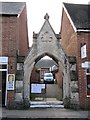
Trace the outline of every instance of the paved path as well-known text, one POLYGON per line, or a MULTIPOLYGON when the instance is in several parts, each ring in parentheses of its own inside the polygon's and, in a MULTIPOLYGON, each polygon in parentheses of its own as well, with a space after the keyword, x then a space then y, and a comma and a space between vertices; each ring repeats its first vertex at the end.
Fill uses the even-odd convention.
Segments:
POLYGON ((3 117, 12 118, 90 118, 89 114, 90 116, 90 113, 87 111, 79 111, 81 110, 76 111, 63 108, 31 108, 28 110, 8 110, 4 108, 2 110, 2 115, 3 117))

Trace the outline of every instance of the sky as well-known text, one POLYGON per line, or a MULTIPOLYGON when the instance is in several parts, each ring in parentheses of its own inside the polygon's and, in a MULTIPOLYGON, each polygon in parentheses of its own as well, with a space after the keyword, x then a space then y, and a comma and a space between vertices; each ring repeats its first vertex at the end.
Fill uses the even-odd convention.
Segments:
POLYGON ((61 20, 62 10, 62 2, 70 3, 83 4, 88 4, 89 0, 13 0, 15 1, 11 0, 0 0, 1 1, 8 2, 6 1, 11 2, 26 2, 27 8, 27 14, 28 30, 29 44, 30 48, 32 46, 33 36, 33 30, 35 33, 39 33, 40 30, 45 20, 44 19, 45 14, 48 13, 49 15, 49 20, 51 25, 55 32, 56 33, 58 34, 60 31, 61 20))

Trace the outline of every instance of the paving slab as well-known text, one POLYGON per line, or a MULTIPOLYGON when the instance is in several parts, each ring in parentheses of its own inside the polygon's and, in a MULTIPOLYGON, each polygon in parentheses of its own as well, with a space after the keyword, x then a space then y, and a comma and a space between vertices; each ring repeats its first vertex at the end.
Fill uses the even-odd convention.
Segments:
POLYGON ((59 108, 31 108, 27 110, 7 110, 6 108, 2 108, 2 116, 0 117, 13 118, 90 118, 90 113, 89 115, 90 111, 75 110, 65 109, 64 107, 63 109, 59 108))

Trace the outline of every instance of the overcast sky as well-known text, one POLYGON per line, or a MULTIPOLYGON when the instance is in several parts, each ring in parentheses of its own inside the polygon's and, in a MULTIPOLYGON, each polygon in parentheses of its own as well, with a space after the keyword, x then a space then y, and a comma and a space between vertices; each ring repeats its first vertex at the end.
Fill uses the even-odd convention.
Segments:
POLYGON ((1 1, 8 2, 6 1, 10 2, 8 1, 16 2, 14 1, 21 2, 26 2, 27 8, 27 12, 28 24, 28 28, 29 42, 29 46, 33 45, 32 44, 32 39, 33 31, 37 33, 39 32, 44 22, 44 17, 46 13, 48 13, 50 17, 49 20, 55 32, 55 33, 59 33, 60 31, 61 18, 62 10, 62 2, 72 3, 87 4, 88 4, 89 0, 13 0, 15 1, 11 0, 0 0, 1 1))

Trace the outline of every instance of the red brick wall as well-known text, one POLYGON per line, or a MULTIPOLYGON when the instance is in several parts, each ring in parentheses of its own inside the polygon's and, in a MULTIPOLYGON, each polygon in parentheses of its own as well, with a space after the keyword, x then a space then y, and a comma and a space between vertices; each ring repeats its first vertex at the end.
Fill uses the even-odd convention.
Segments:
MULTIPOLYGON (((2 40, 2 45, 2 49, 0 49, 0 56, 7 56, 9 58, 8 67, 8 74, 16 74, 17 57, 17 55, 16 55, 18 48, 19 50, 19 56, 26 56, 27 54, 27 53, 29 46, 28 40, 27 25, 27 19, 26 8, 24 8, 24 9, 19 17, 15 16, 9 16, 11 15, 5 16, 1 16, 0 21, 1 22, 0 24, 2 24, 2 29, 0 29, 0 33, 2 34, 2 39, 1 38, 0 40, 2 40)), ((8 91, 7 94, 8 101, 10 101, 10 102, 14 100, 15 96, 14 92, 16 91, 8 91)))
POLYGON ((80 106, 87 109, 88 107, 88 103, 90 103, 90 98, 87 98, 86 95, 87 85, 87 81, 86 76, 85 69, 82 69, 81 64, 83 62, 87 60, 89 60, 90 62, 90 39, 89 41, 90 32, 89 34, 85 32, 84 33, 80 32, 76 32, 76 34, 65 12, 63 11, 62 23, 61 32, 61 44, 65 51, 67 55, 76 56, 77 64, 77 70, 78 78, 79 94, 80 106), (87 53, 88 57, 82 60, 81 57, 81 42, 82 44, 85 43, 87 44, 87 53))
POLYGON ((17 36, 17 17, 15 16, 6 16, 4 17, 3 15, 2 20, 2 54, 1 55, 10 57, 9 58, 8 71, 9 75, 11 73, 15 74, 16 72, 16 57, 17 43, 17 39, 18 41, 17 36))
POLYGON ((17 20, 16 16, 4 16, 6 17, 2 17, 2 55, 5 56, 16 56, 16 52, 17 40, 17 20))
POLYGON ((88 39, 87 50, 87 54, 88 58, 87 58, 90 62, 90 33, 88 33, 88 39))
MULTIPOLYGON (((21 14, 20 18, 17 17, 17 16, 2 16, 2 23, 1 24, 2 24, 2 31, 1 32, 2 33, 2 39, 1 40, 2 40, 2 51, 0 51, 0 55, 2 56, 3 55, 3 56, 8 56, 9 57, 9 59, 10 60, 9 63, 10 63, 9 66, 10 66, 10 64, 13 64, 13 66, 11 68, 16 69, 16 51, 19 49, 20 52, 20 54, 19 54, 20 56, 26 56, 27 55, 27 52, 29 47, 29 43, 28 43, 28 33, 27 33, 27 19, 26 19, 26 9, 23 10, 23 12, 21 14), (12 59, 13 63, 11 63, 11 59, 12 59), (14 59, 14 62, 13 59, 14 59), (15 57, 15 58, 14 58, 15 57)), ((15 74, 15 70, 13 72, 12 69, 10 70, 10 67, 9 67, 9 71, 12 71, 12 73, 14 73, 15 74)), ((0 49, 1 50, 1 49, 0 49)), ((10 72, 11 73, 11 72, 10 72)))
POLYGON ((26 56, 28 51, 29 46, 28 37, 27 23, 27 16, 26 7, 25 7, 22 12, 18 19, 19 24, 18 22, 19 37, 19 55, 22 56, 26 56))
POLYGON ((2 34, 2 53, 0 53, 0 55, 11 56, 16 56, 16 50, 19 49, 20 54, 18 55, 22 56, 26 56, 28 51, 29 45, 28 38, 27 23, 26 8, 24 8, 24 9, 19 17, 15 16, 3 16, 2 19, 2 32, 1 30, 2 34))
POLYGON ((79 34, 79 31, 77 36, 78 46, 78 57, 77 62, 78 60, 78 67, 77 65, 78 70, 78 74, 79 86, 79 93, 80 103, 81 107, 86 108, 88 108, 88 106, 90 102, 90 98, 87 97, 87 82, 86 73, 85 68, 84 70, 81 66, 81 63, 86 61, 90 61, 90 46, 88 45, 90 45, 89 41, 89 37, 90 33, 80 32, 79 34), (87 57, 83 59, 81 57, 81 42, 82 44, 86 43, 87 55, 87 57))
POLYGON ((61 44, 64 49, 66 54, 72 56, 76 56, 77 54, 77 40, 76 33, 75 33, 73 28, 65 12, 63 11, 62 23, 61 32, 61 44))
MULTIPOLYGON (((11 106, 14 100, 15 96, 15 92, 13 91, 9 91, 7 94, 7 103, 11 106)), ((13 105, 14 105, 14 104, 13 103, 13 105)))
POLYGON ((62 75, 62 70, 61 72, 60 68, 58 68, 58 72, 55 73, 55 79, 57 80, 57 84, 58 84, 60 88, 63 88, 63 84, 62 81, 63 83, 62 78, 63 78, 62 75))
MULTIPOLYGON (((15 16, 2 16, 2 24, 1 22, 2 26, 2 32, 1 30, 2 36, 2 40, 1 38, 2 42, 2 53, 0 50, 0 55, 3 56, 7 56, 9 58, 8 65, 8 74, 16 74, 16 57, 17 43, 18 39, 17 38, 17 17, 15 16)), ((7 94, 7 102, 10 101, 8 102, 13 102, 15 96, 14 95, 14 91, 8 91, 7 94)))
POLYGON ((38 83, 40 80, 40 71, 36 72, 36 67, 34 65, 34 67, 31 74, 31 78, 30 79, 31 83, 38 83))

